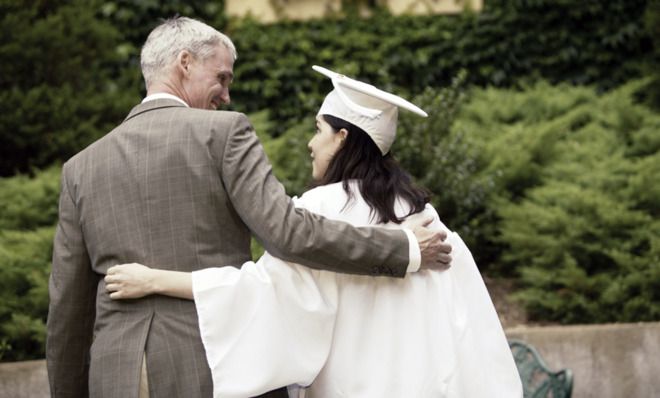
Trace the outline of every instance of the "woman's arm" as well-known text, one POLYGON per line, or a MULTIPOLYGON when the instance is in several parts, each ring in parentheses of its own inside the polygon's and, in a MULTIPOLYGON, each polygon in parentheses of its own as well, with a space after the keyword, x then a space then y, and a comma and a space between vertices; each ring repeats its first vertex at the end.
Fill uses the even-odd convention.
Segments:
POLYGON ((193 300, 192 279, 190 272, 169 271, 165 270, 153 269, 137 263, 130 263, 110 267, 105 278, 106 288, 112 299, 133 299, 142 297, 153 294, 159 294, 168 296, 193 300))

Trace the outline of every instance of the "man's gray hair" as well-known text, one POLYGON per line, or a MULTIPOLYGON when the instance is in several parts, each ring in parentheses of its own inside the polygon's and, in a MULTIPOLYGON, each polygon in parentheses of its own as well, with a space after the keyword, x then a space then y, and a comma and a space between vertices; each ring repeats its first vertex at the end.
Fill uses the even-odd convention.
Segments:
POLYGON ((234 60, 238 57, 235 47, 230 38, 212 27, 201 22, 187 17, 175 17, 165 21, 151 32, 141 50, 141 68, 143 76, 148 87, 155 81, 176 58, 181 51, 187 50, 197 59, 204 60, 210 57, 219 45, 224 45, 231 53, 234 60))

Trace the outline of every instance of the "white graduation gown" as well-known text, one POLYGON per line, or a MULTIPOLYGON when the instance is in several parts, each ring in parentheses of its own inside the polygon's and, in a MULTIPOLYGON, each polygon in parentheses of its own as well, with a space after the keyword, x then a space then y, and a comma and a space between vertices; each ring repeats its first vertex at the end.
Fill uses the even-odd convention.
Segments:
MULTIPOLYGON (((422 271, 399 278, 360 276, 321 271, 285 262, 266 253, 258 261, 245 263, 241 269, 230 267, 213 268, 193 272, 193 288, 202 337, 212 374, 215 398, 250 397, 287 385, 291 396, 311 398, 362 397, 422 398, 426 397, 479 398, 522 398, 522 386, 511 352, 492 302, 470 252, 458 235, 448 231, 448 240, 452 246, 452 265, 447 271, 422 271)), ((358 226, 373 224, 369 209, 356 188, 353 202, 345 208, 347 196, 338 183, 309 190, 295 204, 329 218, 342 220, 358 226)), ((424 211, 411 217, 433 215, 432 227, 447 230, 432 207, 428 204, 424 211)), ((400 202, 396 213, 407 214, 400 202)), ((395 223, 387 227, 400 228, 395 223)))

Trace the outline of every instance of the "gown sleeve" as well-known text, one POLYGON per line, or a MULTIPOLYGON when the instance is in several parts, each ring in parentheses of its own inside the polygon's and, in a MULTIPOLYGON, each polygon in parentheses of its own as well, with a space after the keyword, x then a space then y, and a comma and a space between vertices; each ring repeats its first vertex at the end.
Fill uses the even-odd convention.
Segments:
POLYGON ((452 247, 452 266, 446 273, 449 285, 445 284, 451 317, 453 350, 456 361, 453 369, 447 378, 447 397, 501 397, 522 398, 523 394, 522 383, 504 332, 495 308, 479 270, 468 247, 457 233, 449 230, 439 219, 436 211, 430 206, 426 206, 434 215, 434 221, 429 227, 443 229, 448 233, 447 241, 452 247))
MULTIPOLYGON (((332 272, 314 270, 292 263, 288 263, 266 253, 256 262, 246 262, 240 269, 232 267, 209 268, 192 273, 193 290, 202 338, 213 379, 215 397, 244 397, 255 396, 290 384, 308 385, 312 382, 325 363, 329 352, 334 328, 337 303, 337 289, 335 276, 332 272)), ((299 200, 296 206, 304 206, 304 202, 299 200)))

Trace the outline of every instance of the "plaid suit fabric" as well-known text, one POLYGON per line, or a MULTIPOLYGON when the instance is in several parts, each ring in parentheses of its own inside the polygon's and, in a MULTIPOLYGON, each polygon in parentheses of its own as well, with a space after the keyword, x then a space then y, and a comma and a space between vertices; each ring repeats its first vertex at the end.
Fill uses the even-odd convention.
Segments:
POLYGON ((170 397, 212 397, 210 373, 199 334, 194 302, 161 296, 150 296, 142 299, 114 301, 106 294, 103 278, 108 268, 116 264, 134 262, 168 270, 191 271, 209 267, 229 265, 238 266, 250 259, 250 234, 257 236, 269 251, 288 260, 323 269, 364 274, 405 274, 408 260, 408 241, 401 231, 374 229, 357 230, 297 209, 272 175, 271 168, 254 132, 244 115, 232 112, 215 112, 187 108, 172 100, 155 100, 136 106, 120 126, 72 158, 63 166, 58 225, 54 245, 52 272, 49 283, 50 297, 47 344, 47 355, 51 394, 55 397, 137 397, 142 356, 146 353, 151 398, 170 397))

